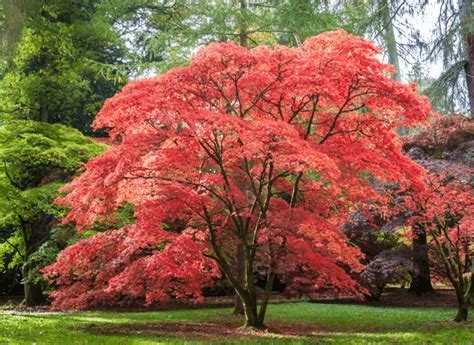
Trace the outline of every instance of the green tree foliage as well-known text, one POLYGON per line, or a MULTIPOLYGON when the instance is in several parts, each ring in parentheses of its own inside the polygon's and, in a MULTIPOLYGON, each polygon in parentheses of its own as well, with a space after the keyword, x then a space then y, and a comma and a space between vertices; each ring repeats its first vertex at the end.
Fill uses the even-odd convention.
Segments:
POLYGON ((98 1, 43 0, 38 10, 28 14, 23 20, 24 24, 11 62, 3 66, 3 78, 0 84, 0 116, 4 119, 26 119, 51 123, 63 123, 71 125, 86 133, 90 132, 89 125, 94 115, 102 105, 104 100, 114 94, 127 78, 124 74, 105 75, 100 73, 101 64, 117 64, 128 55, 125 44, 113 27, 113 21, 102 11, 98 9, 98 1))
POLYGON ((27 304, 34 304, 42 300, 41 290, 37 280, 37 268, 51 261, 74 231, 54 224, 58 210, 51 205, 62 182, 88 159, 100 151, 98 145, 83 137, 78 132, 63 126, 50 126, 46 124, 60 123, 72 126, 87 134, 91 134, 90 123, 106 98, 114 95, 127 79, 127 70, 117 69, 111 73, 103 73, 104 66, 124 64, 133 57, 131 51, 115 26, 116 17, 113 13, 114 8, 101 6, 109 0, 1 0, 0 5, 0 30, 2 41, 0 56, 0 158, 0 260, 5 271, 21 267, 25 290, 25 300, 27 304))
POLYGON ((427 58, 431 61, 442 61, 444 69, 441 75, 426 91, 431 98, 444 98, 451 102, 452 106, 462 111, 468 111, 474 115, 474 79, 473 75, 474 69, 474 14, 472 1, 468 0, 459 0, 457 1, 442 1, 439 5, 439 19, 436 26, 433 29, 433 40, 427 44, 427 58))
MULTIPOLYGON (((100 6, 102 11, 115 13, 115 26, 130 47, 134 47, 134 56, 129 61, 128 67, 138 74, 163 72, 174 66, 186 64, 189 58, 198 48, 211 42, 232 40, 240 44, 251 47, 259 44, 297 46, 308 37, 330 30, 342 27, 350 32, 360 33, 367 21, 360 19, 365 16, 360 7, 348 6, 321 0, 221 0, 214 1, 198 0, 155 1, 151 0, 106 0, 100 6)), ((110 65, 108 71, 115 71, 126 66, 114 66, 110 65)))
POLYGON ((52 125, 28 120, 14 120, 4 124, 0 128, 0 240, 0 261, 3 265, 3 269, 12 269, 16 266, 22 266, 26 304, 34 304, 41 300, 41 291, 38 282, 38 269, 54 259, 60 247, 64 245, 72 234, 70 229, 56 224, 54 220, 62 211, 51 203, 59 195, 58 188, 84 163, 101 152, 106 147, 85 137, 78 131, 59 124, 52 125))

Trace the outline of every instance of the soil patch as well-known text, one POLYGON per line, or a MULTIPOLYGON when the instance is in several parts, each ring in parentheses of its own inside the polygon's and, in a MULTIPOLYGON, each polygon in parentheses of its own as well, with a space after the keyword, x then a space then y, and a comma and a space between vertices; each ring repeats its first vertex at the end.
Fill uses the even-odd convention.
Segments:
POLYGON ((79 331, 103 335, 134 335, 153 336, 177 338, 193 338, 213 340, 248 337, 283 338, 296 338, 302 336, 309 336, 322 331, 315 327, 303 325, 292 326, 270 323, 268 328, 264 330, 258 330, 239 327, 236 323, 189 322, 163 322, 161 323, 140 323, 113 325, 92 325, 85 327, 75 328, 79 331))
POLYGON ((428 293, 422 294, 420 296, 403 289, 388 289, 382 296, 379 303, 384 306, 397 307, 427 307, 429 308, 434 307, 438 308, 453 307, 457 307, 457 299, 454 290, 450 289, 438 289, 428 293))
POLYGON ((323 298, 314 298, 310 301, 314 303, 335 304, 349 304, 366 305, 378 307, 395 307, 408 308, 412 307, 441 308, 457 308, 457 300, 454 290, 450 289, 437 289, 432 292, 426 293, 419 295, 410 292, 406 289, 394 288, 390 288, 385 290, 378 301, 357 300, 348 298, 331 299, 323 298))

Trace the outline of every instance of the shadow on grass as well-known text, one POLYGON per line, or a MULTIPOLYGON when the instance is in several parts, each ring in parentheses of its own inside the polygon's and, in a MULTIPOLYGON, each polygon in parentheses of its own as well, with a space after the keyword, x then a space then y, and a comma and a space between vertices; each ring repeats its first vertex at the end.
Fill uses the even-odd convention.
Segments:
POLYGON ((352 305, 335 305, 304 303, 270 304, 267 322, 269 331, 248 332, 238 328, 242 325, 242 318, 232 314, 231 308, 221 308, 124 313, 110 312, 46 313, 9 313, 0 317, 0 344, 83 344, 137 344, 144 345, 160 343, 173 344, 193 343, 214 344, 299 344, 310 343, 351 344, 380 343, 415 344, 473 344, 474 325, 473 321, 459 324, 450 321, 455 310, 451 308, 376 308, 352 305))
MULTIPOLYGON (((434 334, 430 334, 423 330, 410 329, 410 327, 402 331, 398 329, 380 329, 376 328, 361 330, 358 326, 353 329, 336 330, 337 327, 325 327, 312 324, 290 322, 285 324, 273 321, 268 323, 268 329, 264 331, 250 331, 239 327, 241 320, 232 316, 229 321, 211 322, 190 322, 186 321, 178 322, 142 323, 109 324, 105 325, 89 325, 85 327, 74 327, 75 330, 96 335, 109 336, 125 336, 167 339, 173 339, 178 342, 183 340, 210 343, 269 343, 291 343, 295 344, 302 343, 342 343, 346 344, 357 343, 421 343, 426 342, 429 336, 430 341, 441 342, 450 338, 450 333, 457 331, 453 328, 448 328, 453 324, 445 322, 441 325, 443 329, 434 334)), ((451 338, 454 342, 456 337, 451 338)))

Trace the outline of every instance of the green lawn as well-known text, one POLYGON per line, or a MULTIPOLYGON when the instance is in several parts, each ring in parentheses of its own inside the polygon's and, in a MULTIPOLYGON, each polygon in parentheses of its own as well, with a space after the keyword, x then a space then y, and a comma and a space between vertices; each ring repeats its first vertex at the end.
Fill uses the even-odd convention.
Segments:
POLYGON ((100 312, 85 312, 65 314, 28 314, 0 315, 0 344, 136 344, 177 343, 254 343, 277 344, 326 343, 344 344, 357 343, 474 344, 474 323, 456 324, 451 322, 455 309, 425 308, 379 308, 363 306, 302 303, 273 304, 269 307, 267 323, 273 331, 251 335, 243 335, 239 338, 231 339, 240 333, 235 330, 241 322, 238 318, 231 315, 229 308, 146 312, 122 312, 118 313, 100 312), (225 329, 236 333, 223 334, 225 329), (186 329, 191 324, 192 330, 186 329))

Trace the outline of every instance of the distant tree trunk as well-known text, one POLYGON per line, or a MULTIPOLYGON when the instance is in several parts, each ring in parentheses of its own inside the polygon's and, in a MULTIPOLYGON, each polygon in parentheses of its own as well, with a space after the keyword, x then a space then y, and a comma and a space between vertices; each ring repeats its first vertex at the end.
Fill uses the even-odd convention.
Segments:
POLYGON ((400 67, 398 50, 396 37, 393 24, 393 20, 390 7, 390 0, 379 0, 379 10, 381 21, 381 29, 387 51, 389 63, 395 67, 396 73, 391 77, 394 79, 399 81, 401 80, 400 73, 400 67))
MULTIPOLYGON (((401 81, 401 74, 397 41, 393 24, 393 16, 391 12, 391 0, 378 0, 378 8, 380 16, 380 29, 382 34, 388 57, 388 63, 395 67, 395 72, 391 76, 392 79, 399 81, 401 81)), ((398 133, 401 135, 405 135, 409 133, 409 129, 403 126, 399 128, 398 133)))
MULTIPOLYGON (((465 258, 465 263, 466 263, 465 267, 465 271, 464 273, 470 274, 471 280, 470 278, 469 292, 465 295, 469 297, 469 301, 474 301, 474 265, 473 260, 474 252, 469 253, 469 250, 465 250, 466 253, 465 258)), ((469 240, 469 244, 473 241, 469 240)))
POLYGON ((428 248, 426 232, 422 227, 415 227, 415 237, 413 240, 413 254, 412 259, 414 263, 417 268, 417 272, 412 273, 412 281, 410 286, 409 291, 415 293, 419 295, 425 293, 433 291, 430 275, 430 264, 428 254, 428 248))
POLYGON ((239 34, 240 41, 240 45, 246 48, 248 48, 248 35, 247 28, 248 26, 245 19, 247 8, 247 0, 240 0, 240 13, 239 28, 240 36, 239 34))
POLYGON ((23 264, 22 274, 25 281, 23 284, 24 286, 24 299, 22 304, 28 307, 38 306, 44 303, 45 299, 40 285, 35 283, 29 282, 28 279, 31 275, 32 269, 33 269, 29 263, 23 264))
MULTIPOLYGON (((38 113, 38 119, 39 121, 44 123, 48 123, 49 117, 49 115, 43 104, 44 100, 40 99, 39 101, 40 107, 38 113)), ((47 92, 46 89, 45 92, 47 92)))
POLYGON ((467 51, 468 59, 464 67, 465 71, 467 88, 468 91, 469 107, 471 115, 471 120, 474 121, 474 35, 469 35, 466 39, 467 51))
POLYGON ((22 217, 19 216, 21 233, 24 245, 25 251, 23 259, 22 274, 24 290, 24 299, 22 303, 26 306, 30 307, 42 304, 45 300, 42 290, 41 285, 36 283, 31 282, 31 277, 37 267, 35 263, 30 258, 33 253, 37 250, 39 245, 42 241, 43 231, 46 226, 49 222, 49 217, 41 221, 31 223, 24 221, 22 217))
POLYGON ((23 17, 22 13, 21 8, 17 2, 19 0, 2 0, 1 4, 4 10, 5 22, 2 28, 1 37, 2 41, 2 45, 5 50, 12 48, 14 44, 17 40, 20 34, 21 30, 21 26, 23 17))
POLYGON ((466 62, 464 66, 468 94, 469 106, 471 114, 471 120, 474 121, 474 33, 470 26, 470 21, 472 21, 472 2, 467 0, 460 0, 459 3, 460 10, 461 26, 463 31, 464 43, 464 50, 465 58, 466 62))
POLYGON ((9 61, 13 58, 14 47, 21 35, 23 24, 28 15, 38 10, 41 0, 0 0, 0 5, 3 9, 4 23, 0 28, 0 42, 9 61))

